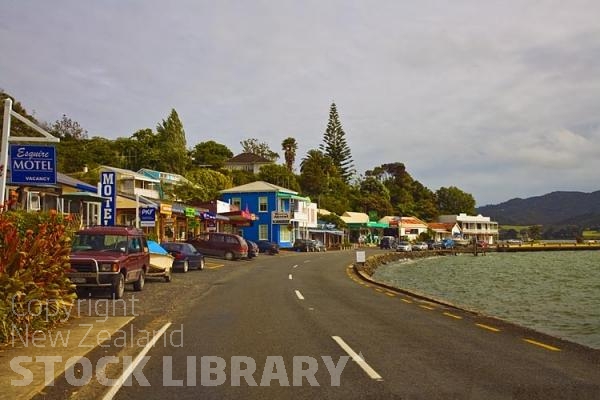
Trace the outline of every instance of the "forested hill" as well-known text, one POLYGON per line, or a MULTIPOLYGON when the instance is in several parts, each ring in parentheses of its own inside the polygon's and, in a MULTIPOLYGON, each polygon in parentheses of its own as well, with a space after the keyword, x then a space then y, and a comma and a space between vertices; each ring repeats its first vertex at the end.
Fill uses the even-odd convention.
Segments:
POLYGON ((487 205, 476 209, 478 213, 490 217, 501 225, 532 225, 537 224, 545 226, 556 225, 576 225, 582 228, 600 226, 600 190, 590 193, 557 191, 540 196, 523 199, 517 198, 495 205, 487 205))

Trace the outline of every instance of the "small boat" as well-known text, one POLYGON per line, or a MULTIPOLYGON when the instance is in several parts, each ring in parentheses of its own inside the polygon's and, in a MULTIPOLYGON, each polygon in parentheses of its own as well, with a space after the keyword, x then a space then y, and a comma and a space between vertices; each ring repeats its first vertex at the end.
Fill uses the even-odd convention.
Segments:
POLYGON ((164 277, 165 281, 170 282, 171 280, 172 269, 174 257, 169 254, 161 245, 156 242, 152 241, 148 241, 148 245, 150 254, 150 266, 149 270, 147 274, 148 277, 164 277))

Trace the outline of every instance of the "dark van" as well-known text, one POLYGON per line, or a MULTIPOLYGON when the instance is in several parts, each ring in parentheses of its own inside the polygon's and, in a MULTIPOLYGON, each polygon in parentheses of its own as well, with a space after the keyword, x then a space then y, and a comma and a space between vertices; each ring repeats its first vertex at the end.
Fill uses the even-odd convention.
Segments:
POLYGON ((216 232, 206 232, 186 241, 191 244, 200 252, 207 256, 219 257, 227 260, 240 259, 244 259, 248 258, 248 245, 244 238, 235 234, 216 232))

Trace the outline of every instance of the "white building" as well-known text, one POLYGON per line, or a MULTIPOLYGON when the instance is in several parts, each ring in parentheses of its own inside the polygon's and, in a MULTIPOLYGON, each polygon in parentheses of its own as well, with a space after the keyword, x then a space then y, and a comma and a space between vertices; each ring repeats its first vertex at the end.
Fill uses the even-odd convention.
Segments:
POLYGON ((473 239, 485 241, 489 244, 493 244, 498 238, 498 222, 491 221, 490 217, 485 217, 481 215, 471 216, 461 212, 459 215, 443 215, 438 218, 438 221, 444 223, 457 223, 461 230, 464 239, 473 239))

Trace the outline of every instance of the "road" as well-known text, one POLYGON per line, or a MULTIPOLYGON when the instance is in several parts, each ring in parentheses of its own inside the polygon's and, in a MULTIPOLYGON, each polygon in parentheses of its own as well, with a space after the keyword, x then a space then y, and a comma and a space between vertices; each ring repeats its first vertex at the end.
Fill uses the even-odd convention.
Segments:
MULTIPOLYGON (((150 282, 143 292, 138 293, 140 306, 131 328, 130 346, 113 346, 92 351, 93 365, 101 357, 109 355, 136 357, 145 347, 144 334, 166 328, 155 345, 146 349, 145 356, 133 378, 123 386, 113 388, 115 399, 162 399, 176 397, 180 399, 278 399, 282 398, 305 399, 323 398, 334 399, 600 399, 600 352, 543 335, 496 320, 421 300, 364 282, 348 268, 354 258, 354 252, 329 252, 325 253, 287 253, 277 256, 261 255, 254 261, 224 262, 222 267, 176 275, 173 283, 150 282)), ((77 390, 77 398, 102 398, 109 389, 95 380, 77 390)), ((73 390, 63 379, 39 398, 60 398, 73 390)), ((117 363, 107 366, 106 377, 117 379, 126 367, 117 363)))

